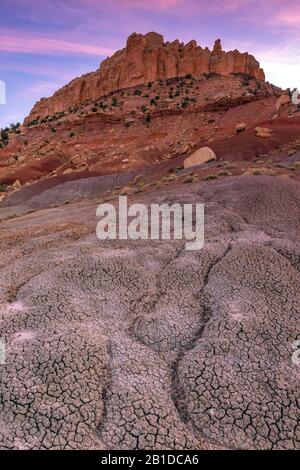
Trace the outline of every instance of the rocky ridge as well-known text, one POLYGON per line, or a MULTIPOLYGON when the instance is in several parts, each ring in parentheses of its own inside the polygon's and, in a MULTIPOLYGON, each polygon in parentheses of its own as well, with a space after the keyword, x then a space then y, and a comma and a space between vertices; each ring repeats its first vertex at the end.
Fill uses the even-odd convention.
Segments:
POLYGON ((129 36, 126 47, 118 51, 111 57, 103 61, 98 70, 78 78, 56 92, 52 97, 41 99, 34 107, 26 121, 27 122, 64 111, 71 106, 77 105, 87 100, 95 100, 114 91, 148 83, 175 77, 182 77, 188 75, 199 77, 204 74, 218 74, 226 76, 239 73, 264 81, 265 77, 264 73, 256 59, 248 53, 241 53, 237 50, 226 52, 222 51, 221 40, 217 40, 212 51, 197 45, 197 42, 193 40, 186 44, 182 43, 178 40, 164 43, 163 35, 151 32, 145 35, 134 33, 129 36))

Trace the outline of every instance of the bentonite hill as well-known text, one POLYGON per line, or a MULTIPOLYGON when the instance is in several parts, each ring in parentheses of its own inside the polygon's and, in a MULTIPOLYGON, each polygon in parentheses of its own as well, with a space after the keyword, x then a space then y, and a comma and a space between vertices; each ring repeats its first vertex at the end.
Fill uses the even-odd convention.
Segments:
POLYGON ((224 52, 218 39, 212 51, 195 43, 165 42, 159 33, 134 34, 129 37, 126 47, 103 62, 97 71, 74 80, 49 98, 39 101, 21 126, 3 132, 0 153, 0 248, 0 337, 6 346, 5 364, 0 365, 0 449, 179 449, 300 449, 299 362, 294 354, 300 331, 300 111, 291 99, 291 94, 266 82, 263 70, 253 56, 236 51, 224 52), (110 202, 118 208, 118 195, 127 195, 129 203, 158 204, 205 203, 205 244, 201 251, 185 251, 185 240, 98 241, 96 209, 101 202, 110 202))

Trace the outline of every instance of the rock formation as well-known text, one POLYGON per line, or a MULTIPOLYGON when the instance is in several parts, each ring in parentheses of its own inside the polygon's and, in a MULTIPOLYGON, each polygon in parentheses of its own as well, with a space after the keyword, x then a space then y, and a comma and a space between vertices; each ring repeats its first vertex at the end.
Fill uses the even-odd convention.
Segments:
POLYGON ((195 152, 188 158, 184 161, 184 168, 186 169, 199 165, 207 163, 211 161, 217 160, 217 158, 214 152, 211 148, 207 147, 202 147, 195 152))
POLYGON ((221 41, 217 40, 212 52, 207 48, 203 49, 193 40, 186 44, 181 43, 177 40, 164 43, 164 38, 159 34, 151 32, 145 35, 134 33, 128 37, 126 48, 118 51, 111 57, 103 61, 97 71, 77 78, 55 93, 52 97, 41 99, 34 107, 25 123, 63 111, 86 100, 95 100, 111 92, 126 88, 145 84, 159 80, 183 76, 190 74, 196 77, 206 74, 214 73, 222 75, 229 75, 235 73, 241 73, 261 80, 265 79, 264 73, 256 59, 247 53, 241 53, 237 50, 226 52, 222 50, 221 41))

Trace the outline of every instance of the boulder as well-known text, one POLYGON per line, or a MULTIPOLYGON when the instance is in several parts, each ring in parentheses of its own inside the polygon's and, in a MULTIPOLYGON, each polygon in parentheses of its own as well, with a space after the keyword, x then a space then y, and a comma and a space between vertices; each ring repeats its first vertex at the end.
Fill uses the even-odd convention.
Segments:
POLYGON ((262 138, 268 138, 272 137, 273 133, 273 131, 271 129, 259 127, 256 127, 255 130, 256 136, 262 138))
POLYGON ((214 152, 211 148, 207 147, 204 147, 199 149, 190 156, 184 161, 184 168, 187 169, 192 167, 195 166, 203 164, 216 160, 217 158, 214 152))
POLYGON ((291 103, 291 99, 289 95, 288 94, 284 94, 280 96, 280 97, 277 101, 276 105, 276 109, 277 111, 283 106, 291 103))

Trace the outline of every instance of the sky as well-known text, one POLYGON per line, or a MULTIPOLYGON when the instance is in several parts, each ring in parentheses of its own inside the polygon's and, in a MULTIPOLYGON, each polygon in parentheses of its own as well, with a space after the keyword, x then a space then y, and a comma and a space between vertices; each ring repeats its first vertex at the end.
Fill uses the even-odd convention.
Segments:
POLYGON ((185 43, 195 38, 202 47, 212 47, 216 38, 221 38, 224 50, 238 49, 242 52, 249 51, 259 60, 266 73, 266 80, 284 88, 300 88, 300 4, 299 0, 142 0, 41 0, 34 2, 30 0, 1 0, 0 25, 0 102, 1 103, 1 81, 6 83, 6 104, 0 105, 0 128, 24 119, 36 101, 51 94, 77 76, 97 69, 102 60, 124 46, 127 38, 132 32, 145 33, 155 31, 163 34, 166 40, 171 41, 177 38, 185 43))

